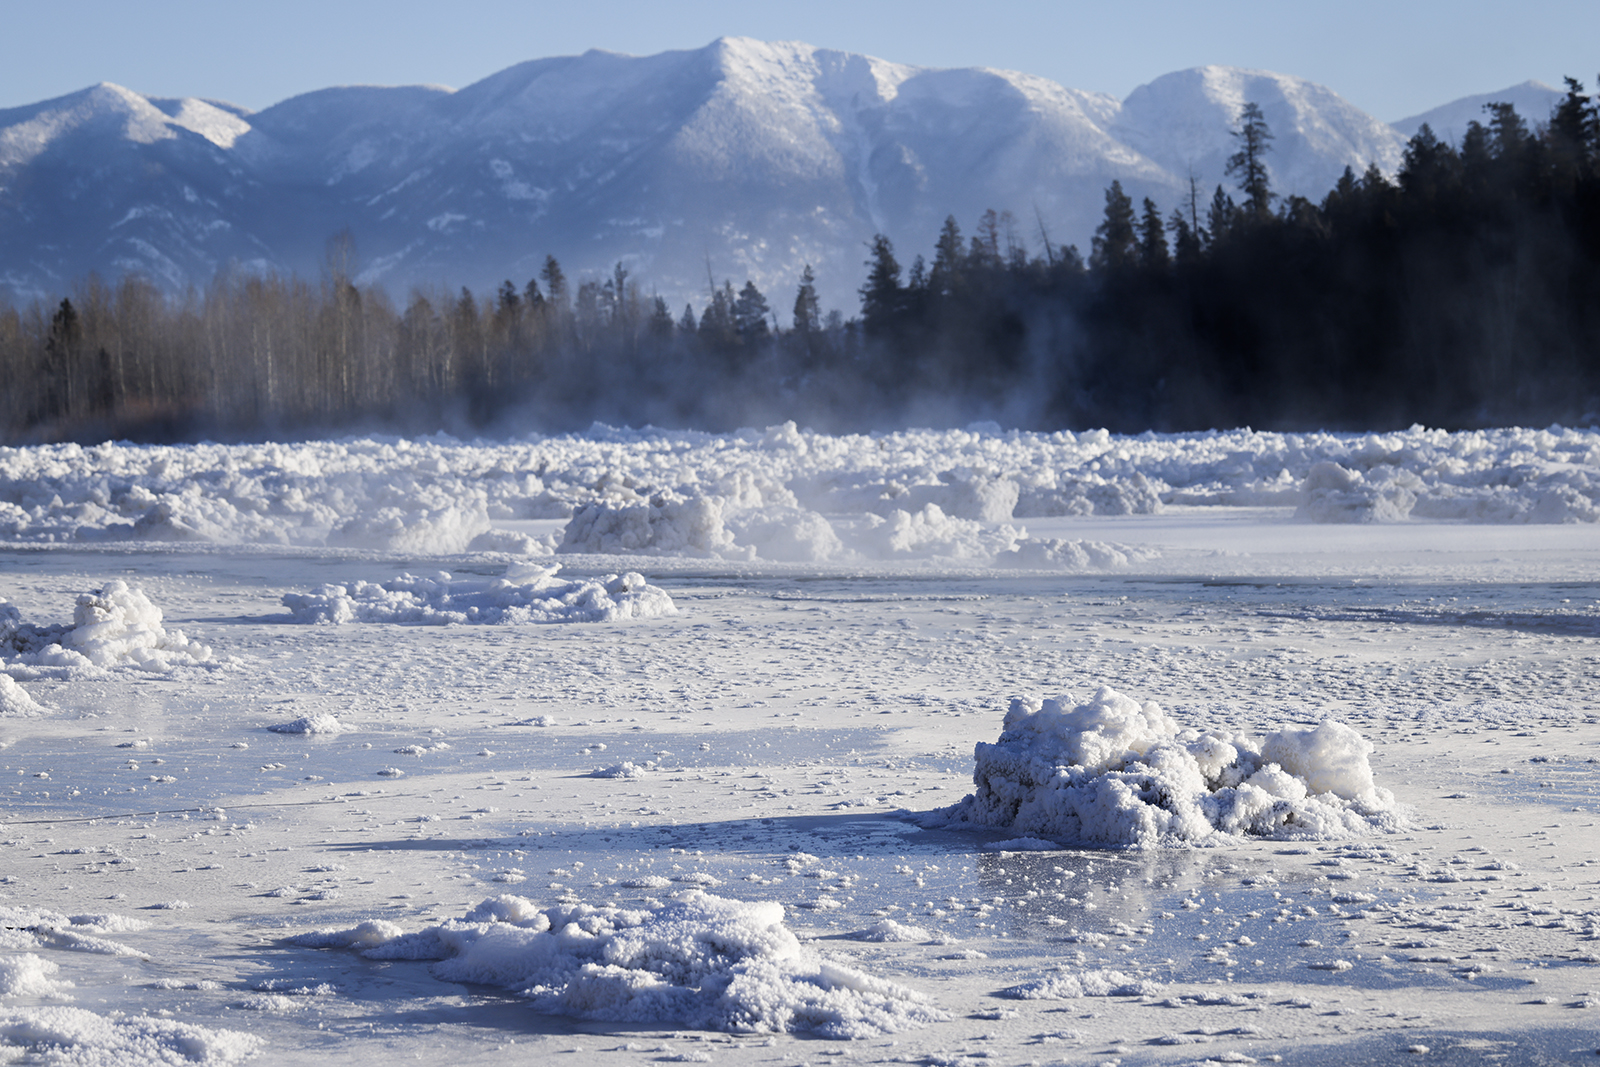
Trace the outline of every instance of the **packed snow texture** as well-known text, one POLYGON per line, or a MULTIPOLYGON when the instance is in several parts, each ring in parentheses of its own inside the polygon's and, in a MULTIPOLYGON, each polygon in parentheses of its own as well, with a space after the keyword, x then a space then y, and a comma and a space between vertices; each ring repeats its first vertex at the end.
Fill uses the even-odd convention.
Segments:
POLYGON ((604 622, 676 614, 670 595, 635 572, 606 575, 598 579, 564 579, 557 576, 558 566, 513 565, 501 577, 490 579, 457 578, 445 571, 430 577, 406 575, 380 583, 359 581, 346 585, 325 585, 312 594, 285 594, 282 600, 298 623, 384 622, 421 625, 604 622))
POLYGON ((1270 732, 1259 742, 1240 732, 1184 729, 1154 703, 1140 703, 1103 685, 1089 702, 1075 706, 1070 697, 1039 702, 1013 697, 999 741, 975 745, 974 791, 957 804, 923 817, 931 825, 969 825, 1009 830, 1066 844, 1137 848, 1212 842, 1220 835, 1249 835, 1279 838, 1337 839, 1399 828, 1391 793, 1376 786, 1368 759, 1373 746, 1349 726, 1330 720, 1313 729, 1270 732))
POLYGON ((309 933, 293 940, 304 947, 348 947, 369 958, 384 960, 435 960, 434 973, 443 980, 495 985, 516 990, 542 1012, 595 1020, 742 1032, 810 1032, 833 1038, 858 1038, 919 1027, 949 1018, 915 991, 824 959, 803 947, 783 922, 783 906, 773 902, 740 902, 690 890, 662 906, 635 910, 570 902, 542 909, 525 898, 507 895, 487 899, 464 917, 408 934, 391 921, 370 919, 353 928, 309 933))
POLYGON ((1600 430, 1559 428, 1448 432, 1419 428, 1384 434, 1213 432, 1198 434, 1027 433, 993 428, 834 436, 784 426, 726 434, 596 427, 584 435, 536 436, 500 443, 464 442, 445 437, 232 445, 61 445, 0 449, 0 538, 35 542, 141 540, 346 547, 413 553, 496 551, 543 554, 554 546, 492 526, 509 520, 570 519, 560 550, 816 562, 838 559, 974 553, 984 557, 1015 548, 994 526, 1043 516, 1150 513, 1170 504, 1285 505, 1310 522, 1381 522, 1413 518, 1497 523, 1600 522, 1600 430), (977 543, 969 522, 1002 544, 977 543))
POLYGON ((23 622, 16 607, 0 600, 0 656, 10 662, 46 668, 110 668, 130 666, 163 674, 177 666, 215 662, 211 648, 188 638, 180 631, 166 631, 162 613, 141 590, 116 579, 98 591, 78 596, 72 626, 39 626, 23 622))

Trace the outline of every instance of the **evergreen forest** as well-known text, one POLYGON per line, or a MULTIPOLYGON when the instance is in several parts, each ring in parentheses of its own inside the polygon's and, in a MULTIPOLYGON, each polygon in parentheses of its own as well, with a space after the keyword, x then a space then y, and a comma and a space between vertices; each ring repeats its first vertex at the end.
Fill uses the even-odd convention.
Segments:
POLYGON ((671 308, 619 264, 610 277, 571 282, 553 257, 534 278, 487 293, 414 291, 404 302, 355 281, 353 240, 334 237, 318 280, 222 270, 205 289, 172 296, 138 275, 80 281, 58 299, 0 308, 0 440, 10 444, 73 440, 240 440, 365 431, 483 433, 581 430, 593 422, 722 430, 789 420, 830 432, 994 422, 1023 429, 1199 430, 1214 428, 1383 430, 1417 423, 1438 427, 1600 423, 1600 111, 1581 83, 1568 78, 1568 92, 1546 120, 1531 125, 1508 104, 1491 104, 1456 145, 1421 127, 1396 175, 1348 170, 1320 201, 1276 194, 1271 185, 1272 132, 1253 103, 1240 116, 1226 187, 1191 186, 1180 204, 1136 203, 1114 182, 1089 252, 1056 244, 1042 224, 988 211, 965 236, 954 217, 907 266, 883 235, 868 244, 856 313, 822 309, 809 267, 781 299, 729 281, 709 284, 701 307, 671 308))

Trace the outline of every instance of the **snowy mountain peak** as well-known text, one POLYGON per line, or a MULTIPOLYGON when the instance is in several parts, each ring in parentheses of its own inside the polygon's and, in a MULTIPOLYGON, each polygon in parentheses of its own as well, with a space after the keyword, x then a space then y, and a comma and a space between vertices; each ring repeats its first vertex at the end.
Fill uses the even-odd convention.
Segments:
POLYGON ((1258 103, 1275 138, 1267 162, 1277 192, 1319 198, 1334 183, 1347 164, 1359 172, 1372 162, 1391 174, 1400 165, 1405 141, 1394 129, 1355 107, 1326 87, 1295 77, 1266 71, 1208 65, 1168 74, 1134 90, 1124 103, 1115 130, 1126 141, 1183 179, 1193 172, 1207 189, 1225 181, 1226 160, 1236 149, 1232 135, 1246 102, 1258 103))
POLYGON ((1260 104, 1276 136, 1269 162, 1276 191, 1319 197, 1347 166, 1397 168, 1404 137, 1324 87, 1283 74, 1214 66, 1176 72, 1139 87, 1124 101, 1010 70, 922 68, 806 44, 726 36, 697 49, 639 57, 598 50, 519 63, 466 86, 346 86, 305 93, 256 112, 204 99, 153 100, 111 84, 0 114, 0 274, 15 295, 46 295, 90 271, 143 270, 175 288, 203 283, 225 262, 316 274, 328 236, 348 229, 356 239, 359 277, 403 294, 413 286, 524 284, 553 253, 576 279, 610 272, 618 261, 675 304, 704 298, 707 260, 716 279, 750 279, 769 294, 788 290, 808 262, 815 268, 825 303, 852 310, 865 240, 888 233, 907 258, 928 248, 947 214, 968 227, 990 207, 1041 225, 1055 243, 1088 246, 1110 181, 1169 210, 1185 197, 1192 173, 1206 192, 1222 183, 1239 113, 1247 99, 1260 104))

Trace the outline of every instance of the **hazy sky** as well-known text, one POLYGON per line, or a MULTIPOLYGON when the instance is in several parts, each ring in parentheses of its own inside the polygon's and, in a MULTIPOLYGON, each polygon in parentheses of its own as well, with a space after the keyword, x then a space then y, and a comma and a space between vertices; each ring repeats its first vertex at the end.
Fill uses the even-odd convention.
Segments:
POLYGON ((1494 91, 1531 78, 1557 85, 1566 73, 1592 84, 1600 64, 1600 3, 1595 0, 1524 0, 1516 5, 1480 0, 1211 0, 1053 0, 800 0, 776 5, 753 0, 513 2, 509 0, 286 0, 249 4, 228 0, 81 0, 63 6, 36 0, 0 0, 0 109, 43 100, 108 80, 153 96, 203 96, 259 109, 300 92, 341 84, 433 83, 461 87, 519 61, 600 48, 635 54, 699 47, 722 35, 794 40, 925 66, 987 66, 1023 70, 1074 87, 1125 95, 1137 85, 1174 70, 1211 63, 1276 70, 1322 82, 1379 118, 1392 121, 1468 94, 1494 91))

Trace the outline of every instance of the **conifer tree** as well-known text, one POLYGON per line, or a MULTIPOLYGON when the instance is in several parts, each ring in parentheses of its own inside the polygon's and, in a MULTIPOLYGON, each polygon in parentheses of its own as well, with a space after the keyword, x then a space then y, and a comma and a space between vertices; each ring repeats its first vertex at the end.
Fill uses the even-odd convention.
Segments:
POLYGON ((1266 220, 1271 214, 1271 203, 1275 196, 1270 187, 1270 179, 1265 157, 1274 138, 1259 106, 1254 102, 1247 102, 1241 112, 1239 127, 1231 133, 1239 149, 1228 159, 1226 174, 1238 180, 1240 190, 1244 194, 1247 217, 1255 221, 1266 220))
POLYGON ((1233 228, 1238 214, 1238 209, 1231 197, 1227 196, 1220 183, 1216 188, 1207 212, 1207 222, 1206 227, 1210 235, 1211 244, 1216 244, 1223 240, 1233 228))
POLYGON ((806 264, 802 273, 793 309, 793 329, 796 333, 804 335, 813 333, 820 329, 821 323, 820 303, 815 287, 815 278, 811 265, 806 264))
POLYGON ((1104 218, 1092 239, 1090 265, 1096 271, 1111 271, 1125 269, 1138 262, 1138 250, 1134 211, 1131 199, 1125 194, 1118 179, 1105 192, 1104 218))
POLYGON ((877 234, 869 244, 870 257, 866 262, 868 278, 861 288, 863 327, 869 336, 887 333, 896 323, 904 306, 905 293, 901 281, 901 269, 895 257, 891 241, 884 234, 877 234))
POLYGON ((751 280, 747 280, 733 304, 733 316, 734 328, 742 344, 749 348, 755 348, 765 344, 770 337, 768 319, 770 308, 764 296, 751 280))
POLYGON ((934 260, 928 276, 927 289, 936 297, 946 296, 954 292, 959 286, 959 279, 964 263, 963 243, 960 228, 954 216, 950 215, 946 218, 936 242, 934 260))
POLYGON ((1170 265, 1171 257, 1165 233, 1165 226, 1155 202, 1148 197, 1143 199, 1143 213, 1139 229, 1139 258, 1142 266, 1150 270, 1164 270, 1170 265))

